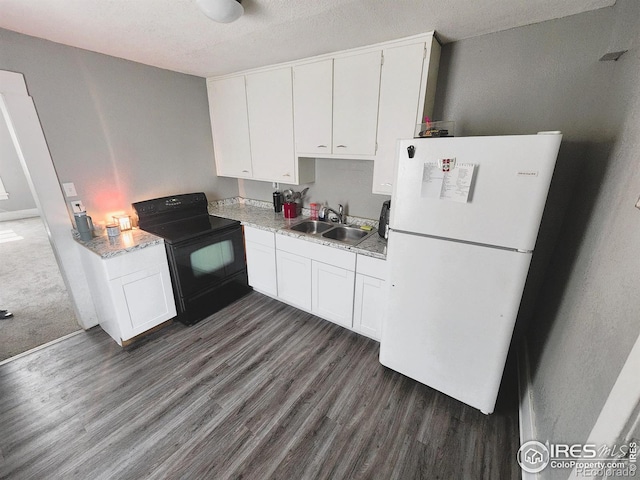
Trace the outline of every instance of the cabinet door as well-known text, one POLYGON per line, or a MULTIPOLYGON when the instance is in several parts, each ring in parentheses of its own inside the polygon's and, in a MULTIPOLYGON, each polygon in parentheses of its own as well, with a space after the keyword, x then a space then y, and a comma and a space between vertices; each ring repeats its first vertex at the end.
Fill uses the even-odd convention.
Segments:
POLYGON ((252 178, 251 151, 244 75, 213 81, 208 81, 208 93, 217 176, 223 176, 252 178))
POLYGON ((279 298, 291 304, 311 312, 312 301, 311 300, 311 260, 294 254, 278 250, 276 258, 277 262, 277 285, 279 298))
POLYGON ((374 155, 376 151, 376 140, 381 61, 381 51, 372 52, 334 59, 333 139, 333 155, 348 154, 374 155))
POLYGON ((251 154, 254 179, 258 180, 289 183, 297 183, 294 152, 293 125, 292 72, 290 67, 276 70, 253 74, 246 76, 246 83, 249 126, 251 134, 251 154))
POLYGON ((352 328, 354 288, 354 272, 330 265, 314 261, 312 264, 312 285, 313 289, 312 302, 312 311, 323 318, 334 322, 350 329, 352 328))
POLYGON ((423 72, 423 65, 425 50, 425 42, 388 49, 383 51, 384 59, 381 77, 378 133, 377 137, 378 145, 374 166, 373 184, 372 192, 391 195, 394 172, 397 139, 413 137, 418 115, 421 83, 423 72))
POLYGON ((277 293, 276 265, 275 248, 252 242, 246 242, 246 251, 247 269, 249 284, 254 288, 259 291, 275 297, 277 293))
POLYGON ((166 264, 150 268, 109 281, 114 302, 113 306, 117 313, 121 329, 122 339, 127 340, 175 316, 176 312, 169 273, 166 264))
POLYGON ((357 273, 355 287, 354 312, 353 324, 356 331, 376 340, 380 340, 380 331, 383 314, 383 308, 385 308, 385 297, 386 293, 385 286, 385 281, 357 273))
POLYGON ((295 66, 293 82, 294 102, 295 145, 297 154, 310 154, 315 155, 330 154, 332 146, 332 112, 333 90, 333 59, 313 63, 295 66))

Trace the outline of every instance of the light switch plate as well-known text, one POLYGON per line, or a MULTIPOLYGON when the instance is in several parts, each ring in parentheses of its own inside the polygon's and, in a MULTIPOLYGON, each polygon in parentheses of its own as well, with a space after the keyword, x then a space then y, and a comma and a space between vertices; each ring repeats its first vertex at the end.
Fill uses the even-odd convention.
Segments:
POLYGON ((81 201, 79 200, 78 200, 70 202, 72 209, 74 213, 86 211, 81 201))
POLYGON ((62 186, 64 190, 66 197, 73 197, 77 196, 77 192, 73 183, 69 182, 70 183, 63 183, 62 186))

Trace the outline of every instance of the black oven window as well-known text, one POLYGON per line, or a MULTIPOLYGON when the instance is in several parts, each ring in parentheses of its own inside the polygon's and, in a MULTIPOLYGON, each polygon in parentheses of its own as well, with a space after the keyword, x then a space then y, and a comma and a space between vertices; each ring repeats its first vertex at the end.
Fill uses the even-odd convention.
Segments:
POLYGON ((217 272, 234 263, 235 259, 232 240, 228 239, 214 244, 203 247, 195 251, 190 254, 190 262, 193 274, 196 278, 208 275, 217 272))

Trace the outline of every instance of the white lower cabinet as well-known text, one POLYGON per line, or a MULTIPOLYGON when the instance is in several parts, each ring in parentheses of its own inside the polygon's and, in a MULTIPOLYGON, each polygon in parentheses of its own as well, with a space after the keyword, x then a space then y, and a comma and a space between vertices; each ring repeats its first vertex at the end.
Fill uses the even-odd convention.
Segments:
POLYGON ((122 345, 128 340, 176 316, 176 310, 164 244, 159 244, 109 258, 103 258, 86 248, 79 246, 80 254, 98 316, 100 325, 118 344, 122 345))
POLYGON ((355 273, 349 270, 315 261, 312 261, 312 311, 319 316, 350 329, 352 328, 354 288, 354 281, 355 273))
POLYGON ((311 281, 312 263, 311 259, 287 252, 283 251, 277 251, 277 273, 278 297, 286 302, 299 307, 308 311, 312 309, 311 281))
POLYGON ((304 309, 333 322, 348 328, 352 328, 355 267, 355 253, 283 235, 276 235, 276 248, 278 288, 278 297, 286 302, 304 309))
POLYGON ((247 269, 249 285, 259 292, 267 294, 274 297, 278 295, 276 272, 276 261, 274 233, 263 230, 245 226, 244 228, 247 269))
POLYGON ((349 329, 379 341, 383 310, 386 306, 386 284, 387 272, 386 261, 293 237, 245 226, 246 257, 250 285, 259 291, 349 329))
POLYGON ((380 339, 382 319, 387 303, 386 299, 387 291, 386 286, 387 270, 386 261, 365 256, 358 254, 355 284, 353 330, 376 340, 380 339))
POLYGON ((379 341, 382 316, 382 309, 386 304, 382 301, 385 285, 385 281, 383 280, 359 274, 356 277, 354 305, 354 330, 379 341))

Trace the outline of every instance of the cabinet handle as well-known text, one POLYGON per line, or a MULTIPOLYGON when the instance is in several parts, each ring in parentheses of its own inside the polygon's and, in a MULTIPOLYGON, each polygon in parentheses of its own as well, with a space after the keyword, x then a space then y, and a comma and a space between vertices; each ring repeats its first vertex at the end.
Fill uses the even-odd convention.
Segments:
POLYGON ((243 173, 249 173, 249 171, 247 170, 242 170, 243 173))
POLYGON ((317 148, 327 148, 327 146, 325 145, 318 145, 317 148))
POLYGON ((390 187, 394 184, 390 183, 382 183, 379 185, 384 186, 388 186, 390 187))
POLYGON ((284 174, 283 173, 283 177, 290 177, 290 174, 288 173, 284 174))
POLYGON ((347 148, 346 145, 337 145, 337 148, 347 148))

